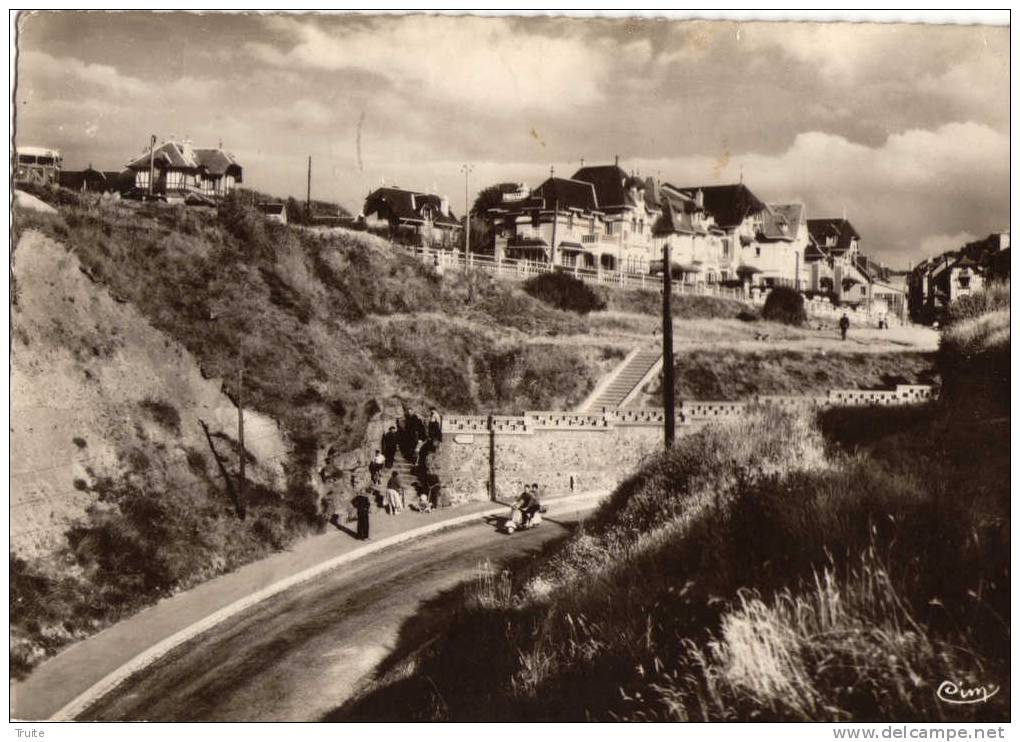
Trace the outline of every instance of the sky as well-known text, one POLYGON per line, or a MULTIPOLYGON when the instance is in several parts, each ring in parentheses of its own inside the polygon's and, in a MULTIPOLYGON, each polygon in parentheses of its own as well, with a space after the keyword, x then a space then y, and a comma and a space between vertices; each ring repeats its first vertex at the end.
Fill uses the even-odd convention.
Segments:
POLYGON ((847 216, 862 235, 862 251, 896 267, 1009 227, 1009 36, 1007 27, 907 24, 787 23, 469 16, 86 12, 41 12, 20 17, 15 102, 17 143, 60 148, 67 168, 119 169, 145 151, 151 133, 162 139, 189 137, 197 146, 223 146, 243 164, 245 185, 280 196, 305 196, 307 157, 312 156, 312 197, 337 201, 357 214, 368 191, 382 184, 446 194, 458 215, 464 212, 465 178, 460 166, 469 162, 468 196, 493 183, 508 181, 537 186, 553 169, 567 178, 581 165, 619 163, 626 170, 682 186, 743 182, 766 202, 802 202, 810 217, 847 216))

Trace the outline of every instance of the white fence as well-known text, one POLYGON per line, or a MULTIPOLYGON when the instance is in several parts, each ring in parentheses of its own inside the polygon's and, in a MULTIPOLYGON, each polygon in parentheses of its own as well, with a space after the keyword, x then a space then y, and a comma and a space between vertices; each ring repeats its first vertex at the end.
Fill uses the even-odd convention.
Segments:
MULTIPOLYGON (((676 421, 678 425, 698 423, 714 420, 740 418, 747 414, 748 408, 755 405, 772 406, 787 409, 802 407, 894 406, 920 404, 934 399, 934 388, 927 385, 898 385, 892 390, 864 390, 856 389, 830 390, 827 394, 818 396, 800 396, 758 395, 744 402, 683 401, 676 409, 676 421)), ((453 435, 493 432, 497 434, 528 435, 540 430, 603 431, 620 426, 663 426, 665 413, 660 409, 637 409, 631 410, 605 409, 599 413, 581 413, 550 411, 528 411, 518 416, 496 416, 490 417, 476 415, 446 415, 443 424, 443 433, 453 435)))
MULTIPOLYGON (((423 247, 400 246, 426 264, 434 266, 443 271, 452 270, 482 270, 506 278, 523 280, 542 273, 560 272, 572 275, 588 284, 617 288, 661 291, 662 277, 647 274, 601 269, 590 269, 566 266, 551 266, 545 262, 511 259, 498 259, 490 256, 474 254, 423 247)), ((673 294, 710 296, 747 301, 742 290, 707 284, 686 283, 673 281, 673 294)))

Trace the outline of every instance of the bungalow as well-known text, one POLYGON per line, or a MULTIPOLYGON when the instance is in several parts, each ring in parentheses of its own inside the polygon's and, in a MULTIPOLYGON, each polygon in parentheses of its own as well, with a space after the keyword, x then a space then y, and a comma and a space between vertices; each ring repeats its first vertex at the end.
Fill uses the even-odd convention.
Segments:
POLYGON ((193 194, 208 197, 223 197, 234 191, 236 185, 242 182, 242 168, 233 156, 220 148, 194 148, 189 140, 180 142, 169 141, 149 150, 127 166, 134 174, 134 187, 140 191, 149 191, 151 178, 151 192, 165 196, 169 199, 184 199, 193 194))
POLYGON ((360 219, 367 227, 386 228, 392 238, 421 246, 453 248, 459 245, 462 226, 451 210, 448 199, 437 195, 391 187, 382 187, 368 193, 360 219))

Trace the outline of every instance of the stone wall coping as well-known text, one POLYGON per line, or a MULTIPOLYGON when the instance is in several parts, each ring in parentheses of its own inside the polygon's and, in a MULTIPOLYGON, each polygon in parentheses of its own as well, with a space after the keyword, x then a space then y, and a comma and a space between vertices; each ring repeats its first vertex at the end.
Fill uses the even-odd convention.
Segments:
MULTIPOLYGON (((809 406, 842 405, 857 402, 887 404, 911 403, 932 398, 935 390, 931 385, 911 384, 899 384, 892 390, 831 389, 824 395, 807 396, 787 395, 756 395, 746 401, 681 400, 676 409, 677 425, 688 425, 693 422, 740 415, 750 406, 757 404, 783 406, 805 405, 809 406)), ((492 415, 493 432, 500 435, 530 435, 539 430, 570 431, 606 431, 618 426, 661 425, 664 417, 661 409, 608 409, 595 413, 584 413, 556 410, 529 410, 520 415, 492 415)), ((444 419, 444 433, 489 433, 489 415, 447 415, 444 419)))

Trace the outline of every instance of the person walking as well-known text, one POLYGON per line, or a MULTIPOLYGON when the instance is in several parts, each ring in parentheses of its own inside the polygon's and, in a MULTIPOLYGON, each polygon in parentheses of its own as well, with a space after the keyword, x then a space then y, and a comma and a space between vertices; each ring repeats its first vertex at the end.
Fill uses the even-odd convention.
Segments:
POLYGON ((382 451, 386 468, 392 468, 398 445, 397 435, 397 431, 394 426, 390 426, 388 430, 383 434, 381 443, 382 447, 382 451))
POLYGON ((385 458, 381 452, 377 449, 375 452, 369 465, 369 472, 373 483, 377 484, 381 483, 381 472, 385 462, 385 458))
POLYGON ((371 507, 371 501, 365 491, 353 498, 352 502, 357 514, 357 538, 360 540, 369 540, 369 518, 371 507))
POLYGON ((847 333, 850 326, 850 321, 847 314, 844 312, 839 322, 839 326, 841 334, 841 339, 845 341, 847 337, 847 333))
POLYGON ((428 438, 436 443, 442 443, 442 419, 434 406, 430 410, 430 415, 427 427, 427 432, 428 438))
POLYGON ((387 484, 387 501, 390 515, 394 515, 402 511, 404 503, 404 499, 401 482, 399 474, 393 470, 387 484))

